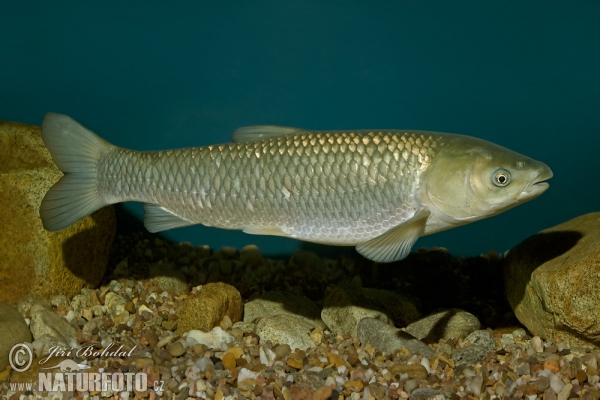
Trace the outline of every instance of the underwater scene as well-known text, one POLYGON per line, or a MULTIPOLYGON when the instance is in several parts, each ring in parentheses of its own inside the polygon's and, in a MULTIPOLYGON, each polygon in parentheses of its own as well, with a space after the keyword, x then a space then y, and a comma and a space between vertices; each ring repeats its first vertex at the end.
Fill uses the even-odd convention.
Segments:
POLYGON ((322 399, 600 398, 600 225, 597 150, 600 140, 600 46, 600 5, 593 2, 431 2, 175 2, 23 2, 3 6, 0 114, 0 325, 0 394, 8 398, 322 399))

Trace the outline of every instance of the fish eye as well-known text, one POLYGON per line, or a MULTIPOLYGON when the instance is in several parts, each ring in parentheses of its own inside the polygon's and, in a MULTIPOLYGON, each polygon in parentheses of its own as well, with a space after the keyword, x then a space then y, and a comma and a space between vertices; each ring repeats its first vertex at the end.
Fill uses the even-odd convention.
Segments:
POLYGON ((498 169, 494 174, 493 178, 493 182, 496 186, 503 187, 507 186, 510 182, 510 172, 504 169, 498 169))

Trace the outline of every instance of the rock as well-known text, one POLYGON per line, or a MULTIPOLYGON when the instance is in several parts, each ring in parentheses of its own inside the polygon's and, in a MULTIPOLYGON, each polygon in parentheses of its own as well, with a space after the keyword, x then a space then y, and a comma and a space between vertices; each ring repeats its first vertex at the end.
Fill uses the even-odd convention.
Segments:
POLYGON ((214 327, 210 332, 205 332, 198 330, 191 330, 186 334, 187 338, 190 338, 196 341, 197 343, 206 345, 210 348, 216 348, 220 347, 224 343, 229 343, 234 341, 235 337, 223 330, 219 327, 214 327))
POLYGON ((372 318, 377 319, 391 326, 395 323, 402 327, 418 318, 420 314, 414 304, 407 298, 391 291, 375 289, 364 289, 355 284, 347 284, 334 287, 326 296, 321 314, 322 320, 334 334, 348 334, 352 336, 357 336, 357 327, 362 318, 372 318))
POLYGON ((525 240, 510 251, 504 262, 504 276, 506 295, 519 321, 532 333, 543 338, 565 343, 571 346, 600 345, 600 292, 598 288, 600 284, 600 212, 584 215, 538 233, 525 240))
POLYGON ((31 332, 34 339, 38 339, 46 334, 59 340, 69 347, 77 347, 77 330, 64 319, 52 311, 44 309, 41 309, 32 313, 30 325, 31 332))
POLYGON ((181 310, 179 314, 177 332, 181 334, 190 330, 201 330, 208 332, 220 323, 224 316, 227 315, 233 323, 241 320, 242 314, 242 299, 240 294, 237 289, 230 285, 219 282, 217 283, 209 283, 203 286, 199 293, 187 297, 183 302, 181 310))
POLYGON ((105 297, 105 304, 107 311, 108 316, 112 318, 120 314, 127 312, 125 309, 125 306, 127 302, 123 297, 113 292, 108 292, 105 297))
POLYGON ((419 364, 398 364, 390 367, 390 372, 394 375, 400 375, 407 374, 411 378, 419 378, 423 380, 427 378, 428 374, 427 369, 423 366, 419 364))
POLYGON ((248 265, 252 267, 257 267, 266 263, 260 251, 257 246, 253 245, 246 245, 240 252, 240 262, 244 265, 248 265))
POLYGON ((328 386, 323 386, 313 392, 312 399, 315 400, 326 400, 330 398, 332 394, 332 388, 328 386))
POLYGON ((222 363, 225 369, 232 371, 236 366, 236 360, 235 356, 231 353, 227 352, 223 355, 222 359, 222 363))
POLYGON ((42 199, 48 190, 62 175, 54 163, 42 140, 39 127, 9 122, 0 121, 0 217, 0 224, 3 228, 3 234, 0 238, 0 276, 6 277, 0 281, 0 300, 14 305, 29 292, 48 299, 61 293, 69 298, 80 292, 82 286, 93 287, 98 285, 107 265, 111 245, 115 236, 116 222, 112 206, 106 207, 79 221, 69 228, 56 232, 49 232, 44 229, 39 214, 39 207, 42 199))
POLYGON ((83 327, 82 330, 82 334, 84 338, 88 339, 93 335, 96 330, 96 334, 104 324, 104 317, 101 316, 90 319, 83 327))
POLYGON ((69 301, 65 295, 61 294, 51 297, 50 301, 51 305, 57 307, 65 307, 69 305, 69 301))
POLYGON ((60 372, 58 364, 70 358, 59 356, 53 356, 48 361, 46 357, 33 359, 31 366, 26 370, 22 372, 13 371, 10 378, 10 383, 21 383, 34 382, 39 378, 39 373, 53 373, 60 372), (43 368, 48 368, 52 366, 56 366, 55 368, 40 370, 43 368))
POLYGON ((174 343, 169 347, 169 352, 171 356, 175 357, 179 357, 183 355, 186 351, 181 341, 178 341, 174 343))
POLYGON ((0 303, 0 371, 4 370, 8 364, 8 359, 11 348, 18 343, 30 343, 32 340, 32 336, 28 326, 21 314, 13 307, 6 303, 0 303))
POLYGON ((472 345, 453 351, 451 358, 454 362, 456 366, 461 365, 474 365, 479 362, 483 361, 490 352, 490 349, 480 345, 472 345))
POLYGON ((287 344, 293 350, 297 348, 304 350, 314 346, 310 336, 310 331, 317 326, 306 319, 285 314, 262 318, 257 324, 255 331, 261 338, 261 344, 268 340, 274 344, 287 344))
POLYGON ((411 393, 410 398, 415 400, 420 398, 425 399, 429 399, 435 396, 440 394, 440 390, 435 388, 427 387, 424 387, 413 390, 411 393))
POLYGON ((34 312, 39 309, 43 309, 52 310, 52 304, 47 300, 39 298, 32 294, 28 294, 19 301, 17 305, 17 309, 22 316, 29 318, 32 314, 32 309, 34 312))
POLYGON ((321 311, 316 304, 306 297, 274 291, 275 292, 268 292, 248 302, 244 306, 244 321, 249 322, 259 318, 286 314, 299 318, 303 318, 309 321, 317 327, 326 328, 320 317, 321 311))
POLYGON ((496 349, 496 343, 493 334, 486 330, 476 330, 467 336, 464 341, 466 343, 470 343, 470 345, 478 345, 488 350, 488 352, 495 351, 496 349))
POLYGON ((435 312, 407 326, 405 331, 417 338, 429 342, 436 342, 442 339, 456 339, 463 338, 473 331, 480 329, 480 322, 474 315, 465 311, 458 309, 450 309, 435 312))
POLYGON ((71 347, 66 345, 64 341, 48 334, 44 334, 33 341, 32 345, 36 351, 36 355, 39 351, 40 356, 46 356, 50 354, 57 349, 63 349, 71 347))
POLYGON ((420 318, 421 314, 411 299, 392 291, 379 289, 363 288, 362 290, 363 298, 376 303, 380 306, 382 310, 395 325, 401 327, 406 326, 420 318))
POLYGON ((371 318, 363 318, 359 323, 357 329, 357 336, 363 345, 368 343, 382 351, 391 353, 399 349, 406 348, 413 354, 419 354, 425 357, 430 357, 434 352, 425 344, 416 338, 405 332, 377 319, 371 318))
POLYGON ((83 289, 81 293, 74 296, 71 302, 71 306, 74 311, 78 313, 87 308, 91 306, 92 302, 91 295, 91 291, 83 289))
POLYGON ((150 276, 158 280, 158 286, 164 291, 170 291, 179 295, 186 293, 188 291, 188 287, 185 276, 181 271, 165 264, 158 264, 150 267, 150 276))

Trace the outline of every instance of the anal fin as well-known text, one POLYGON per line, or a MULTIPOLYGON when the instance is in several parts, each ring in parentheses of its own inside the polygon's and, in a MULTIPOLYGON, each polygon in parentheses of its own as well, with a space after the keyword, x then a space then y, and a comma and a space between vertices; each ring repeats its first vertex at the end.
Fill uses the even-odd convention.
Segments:
POLYGON ((417 240, 424 232, 427 220, 431 214, 430 210, 424 209, 419 211, 412 217, 401 224, 391 229, 379 236, 357 246, 356 249, 364 257, 377 262, 386 263, 397 261, 406 257, 410 252, 412 247, 417 240))
POLYGON ((144 215, 144 224, 147 230, 153 233, 176 228, 194 225, 195 224, 180 217, 163 207, 159 205, 147 203, 143 203, 144 215))
POLYGON ((292 236, 284 232, 281 228, 277 227, 270 227, 252 226, 248 226, 243 229, 243 233, 258 235, 266 235, 279 236, 291 238, 292 236))

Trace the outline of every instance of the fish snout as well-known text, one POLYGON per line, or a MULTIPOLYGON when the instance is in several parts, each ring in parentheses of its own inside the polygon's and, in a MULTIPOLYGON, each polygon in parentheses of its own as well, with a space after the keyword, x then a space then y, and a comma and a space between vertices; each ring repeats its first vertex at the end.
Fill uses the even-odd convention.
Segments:
POLYGON ((538 196, 544 192, 549 188, 549 183, 546 181, 553 177, 553 173, 551 169, 545 164, 540 162, 540 166, 534 170, 537 172, 531 180, 525 187, 519 196, 517 200, 528 200, 538 196))

